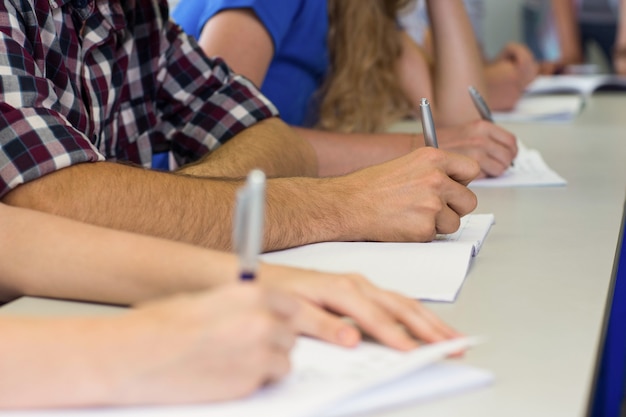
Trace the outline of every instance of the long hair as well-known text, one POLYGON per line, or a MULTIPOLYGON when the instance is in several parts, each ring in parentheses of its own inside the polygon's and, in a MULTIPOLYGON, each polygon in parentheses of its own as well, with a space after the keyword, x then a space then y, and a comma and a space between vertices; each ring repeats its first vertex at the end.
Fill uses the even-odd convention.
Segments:
POLYGON ((397 63, 402 51, 401 39, 398 35, 397 15, 400 10, 409 4, 413 0, 328 0, 329 18, 328 42, 330 58, 330 70, 319 92, 320 105, 318 127, 322 129, 346 132, 374 132, 382 130, 390 123, 408 115, 412 109, 398 82, 397 63))

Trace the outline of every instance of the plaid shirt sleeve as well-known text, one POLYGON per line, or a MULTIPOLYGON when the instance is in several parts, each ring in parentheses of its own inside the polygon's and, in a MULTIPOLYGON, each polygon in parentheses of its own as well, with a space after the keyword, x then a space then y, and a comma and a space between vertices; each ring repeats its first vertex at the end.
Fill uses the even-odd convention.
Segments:
POLYGON ((169 20, 165 30, 166 42, 159 67, 158 78, 159 87, 157 97, 161 113, 159 119, 163 129, 169 132, 168 137, 173 152, 179 166, 192 161, 224 143, 240 132, 262 120, 279 115, 277 109, 268 99, 263 96, 254 84, 243 76, 233 73, 227 65, 219 58, 207 58, 197 44, 194 39, 182 32, 178 25, 169 20))
MULTIPOLYGON (((39 66, 36 58, 38 45, 26 37, 26 29, 23 24, 25 20, 10 2, 5 1, 0 7, 0 198, 19 185, 60 169, 82 162, 103 160, 103 157, 84 135, 73 127, 55 108, 59 99, 47 79, 43 77, 43 69, 39 66)), ((47 29, 43 24, 42 31, 47 29)))

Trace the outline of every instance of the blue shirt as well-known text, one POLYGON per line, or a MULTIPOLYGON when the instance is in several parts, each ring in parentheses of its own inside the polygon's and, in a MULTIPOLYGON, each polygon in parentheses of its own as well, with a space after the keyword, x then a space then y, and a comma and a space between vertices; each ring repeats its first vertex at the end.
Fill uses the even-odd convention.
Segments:
POLYGON ((218 12, 229 9, 244 8, 252 9, 271 37, 274 45, 274 55, 260 90, 277 106, 283 120, 292 125, 310 125, 315 123, 317 111, 312 100, 313 93, 321 86, 329 66, 327 41, 328 29, 328 13, 326 0, 180 0, 172 14, 173 19, 189 34, 198 38, 206 22, 218 12))

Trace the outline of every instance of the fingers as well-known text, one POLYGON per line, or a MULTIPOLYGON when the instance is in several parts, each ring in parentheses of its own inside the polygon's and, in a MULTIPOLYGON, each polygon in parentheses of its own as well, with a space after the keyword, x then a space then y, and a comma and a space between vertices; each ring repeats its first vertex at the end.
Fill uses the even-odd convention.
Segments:
POLYGON ((299 304, 297 300, 290 296, 285 293, 273 290, 265 290, 267 291, 265 296, 267 305, 271 312, 282 318, 289 318, 293 316, 299 308, 299 304))
POLYGON ((335 279, 332 288, 327 287, 323 299, 324 307, 352 318, 361 329, 375 339, 386 345, 399 350, 409 350, 418 346, 418 342, 411 338, 397 320, 373 298, 367 296, 363 291, 363 286, 369 286, 371 291, 384 291, 375 287, 363 278, 351 276, 342 276, 335 279))
POLYGON ((445 204, 439 216, 442 217, 442 222, 447 219, 449 219, 445 224, 449 225, 453 228, 452 232, 443 232, 438 229, 438 233, 451 233, 457 230, 459 226, 459 218, 473 211, 476 207, 478 203, 476 195, 466 187, 457 183, 450 183, 442 195, 445 204), (447 214, 447 210, 451 210, 449 214, 447 214), (449 216, 454 215, 454 219, 449 216))
POLYGON ((454 153, 448 153, 443 166, 445 173, 451 178, 460 184, 467 185, 480 173, 480 167, 476 162, 469 158, 460 154, 454 153))
POLYGON ((421 340, 428 343, 432 343, 454 338, 461 337, 462 335, 447 325, 433 313, 422 305, 416 300, 411 299, 392 292, 384 291, 380 297, 380 301, 384 306, 412 335, 421 340))
POLYGON ((296 328, 302 334, 320 339, 335 344, 347 347, 354 347, 360 342, 361 336, 358 330, 338 317, 331 314, 308 302, 303 300, 299 313, 295 316, 294 324, 296 328))

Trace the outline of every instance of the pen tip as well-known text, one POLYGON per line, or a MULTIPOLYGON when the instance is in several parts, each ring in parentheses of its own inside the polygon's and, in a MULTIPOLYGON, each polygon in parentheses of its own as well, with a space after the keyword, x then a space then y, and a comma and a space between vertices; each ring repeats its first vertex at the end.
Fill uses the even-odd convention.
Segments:
POLYGON ((421 101, 421 106, 428 106, 429 104, 428 100, 426 98, 422 98, 421 101))

